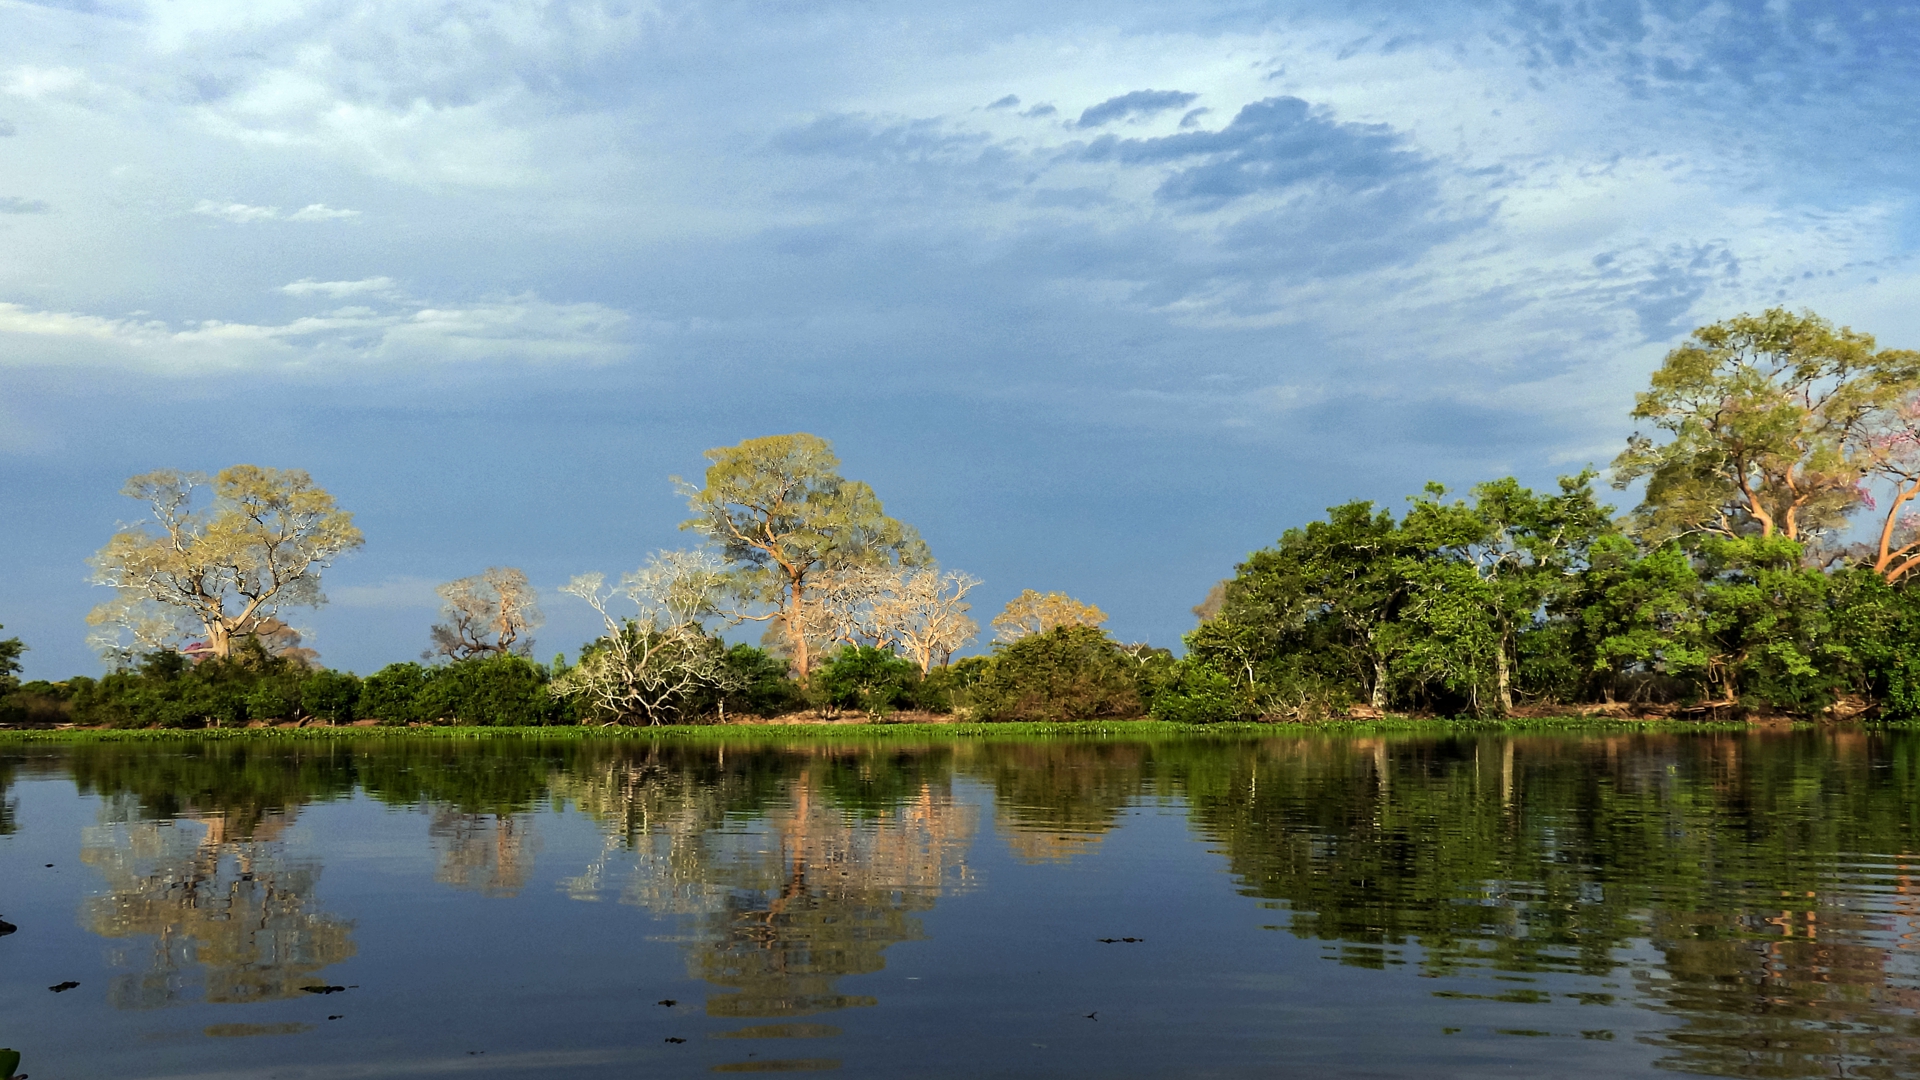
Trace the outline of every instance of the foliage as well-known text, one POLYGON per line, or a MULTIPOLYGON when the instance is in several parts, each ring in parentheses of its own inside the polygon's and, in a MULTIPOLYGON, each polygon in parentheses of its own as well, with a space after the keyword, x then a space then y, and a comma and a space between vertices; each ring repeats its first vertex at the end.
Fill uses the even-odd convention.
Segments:
POLYGON ((320 669, 307 675, 298 683, 298 703, 300 712, 304 715, 334 723, 347 723, 359 718, 356 710, 361 696, 361 681, 351 673, 320 669))
POLYGON ((211 478, 212 504, 204 509, 191 509, 197 491, 210 483, 204 474, 165 469, 130 478, 122 493, 148 504, 160 532, 143 527, 122 528, 93 558, 94 581, 116 590, 116 598, 96 608, 87 621, 97 628, 93 641, 109 659, 125 663, 144 652, 181 647, 191 626, 204 636, 203 649, 215 659, 231 658, 239 641, 256 636, 281 608, 322 604, 321 571, 340 556, 361 546, 364 540, 348 514, 303 471, 235 465, 211 478))
POLYGON ((1744 315, 1695 330, 1690 341, 1669 353, 1632 414, 1669 436, 1663 444, 1637 433, 1613 466, 1619 486, 1645 478, 1646 497, 1634 516, 1636 528, 1654 542, 1700 531, 1731 538, 1753 535, 1808 541, 1838 530, 1862 498, 1861 483, 1877 464, 1866 434, 1874 417, 1911 392, 1920 373, 1920 353, 1877 349, 1874 339, 1807 313, 1797 315, 1776 307, 1756 316, 1744 315))
POLYGON ((363 680, 358 709, 364 716, 389 725, 402 725, 419 721, 423 718, 418 703, 430 676, 429 669, 414 661, 387 665, 363 680))
POLYGON ((919 671, 915 664, 886 650, 867 646, 847 646, 836 653, 817 671, 813 686, 822 701, 830 707, 859 709, 871 716, 881 716, 913 702, 913 691, 919 680, 919 671))
POLYGON ((1064 626, 995 647, 994 656, 970 694, 973 713, 978 719, 1051 722, 1137 716, 1144 712, 1132 661, 1102 630, 1086 626, 1064 626))
POLYGON ((1096 606, 1079 601, 1061 592, 1042 593, 1028 588, 1007 603, 1002 612, 992 620, 997 642, 1010 643, 1031 635, 1045 633, 1054 629, 1067 626, 1100 627, 1107 621, 1107 615, 1096 606))
POLYGON ((694 514, 681 527, 702 534, 735 568, 730 579, 736 596, 757 611, 736 611, 737 618, 774 622, 784 630, 797 677, 805 684, 811 672, 813 651, 806 625, 812 590, 820 576, 845 567, 883 565, 919 566, 931 561, 925 545, 913 528, 885 515, 880 499, 867 484, 842 478, 830 442, 808 433, 756 438, 705 452, 710 465, 700 488, 674 478, 694 514))

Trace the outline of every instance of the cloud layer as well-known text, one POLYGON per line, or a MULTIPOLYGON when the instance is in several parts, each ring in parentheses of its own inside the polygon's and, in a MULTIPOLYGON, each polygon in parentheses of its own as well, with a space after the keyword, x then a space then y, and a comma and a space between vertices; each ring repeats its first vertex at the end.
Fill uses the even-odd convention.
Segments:
MULTIPOLYGON (((1394 499, 1432 477, 1459 484, 1514 470, 1532 482, 1612 456, 1632 393, 1664 349, 1694 325, 1773 303, 1808 306, 1900 345, 1917 345, 1914 173, 1920 18, 1902 5, 1679 1, 1402 5, 962 5, 939 14, 900 3, 748 7, 695 0, 532 7, 509 0, 296 0, 267 4, 116 2, 0 7, 0 415, 5 538, 27 562, 0 594, 0 624, 28 630, 35 670, 74 670, 88 595, 75 568, 111 527, 120 477, 158 465, 329 464, 381 531, 335 591, 553 559, 545 579, 636 563, 646 549, 682 542, 662 475, 697 470, 701 448, 775 430, 818 429, 928 533, 945 562, 987 576, 989 598, 1031 587, 1077 590, 1114 613, 1119 632, 1171 645, 1205 586, 1245 552, 1339 497, 1394 499)), ((356 665, 418 652, 381 632, 320 645, 356 665)))

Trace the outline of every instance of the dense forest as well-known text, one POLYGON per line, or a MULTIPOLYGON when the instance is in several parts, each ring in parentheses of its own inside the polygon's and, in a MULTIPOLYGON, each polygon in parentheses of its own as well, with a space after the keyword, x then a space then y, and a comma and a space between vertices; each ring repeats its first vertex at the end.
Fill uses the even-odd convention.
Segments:
POLYGON ((320 602, 320 571, 365 542, 348 513, 301 471, 235 466, 212 477, 166 470, 132 478, 124 491, 150 507, 155 525, 122 529, 91 560, 113 598, 88 616, 109 675, 19 684, 19 640, 0 641, 0 723, 186 727, 270 722, 538 724, 710 722, 755 715, 919 710, 986 720, 1067 720, 1148 715, 1183 722, 1316 719, 1389 713, 1490 716, 1582 710, 1653 715, 1912 719, 1920 715, 1920 598, 1908 582, 1920 549, 1920 352, 1880 349, 1870 336, 1777 308, 1702 328, 1666 358, 1632 412, 1641 428, 1610 467, 1613 487, 1642 493, 1624 516, 1603 502, 1590 468, 1541 493, 1506 477, 1475 485, 1459 497, 1432 483, 1400 512, 1365 501, 1343 504, 1249 556, 1200 606, 1183 655, 1111 638, 1100 609, 1059 593, 1024 592, 996 617, 987 654, 955 658, 979 633, 966 598, 979 580, 940 568, 914 528, 888 516, 870 486, 842 477, 829 443, 809 434, 773 436, 710 450, 702 485, 677 480, 700 546, 657 554, 615 582, 585 573, 560 590, 599 614, 606 630, 569 662, 532 659, 538 597, 522 572, 505 566, 445 584, 423 662, 394 663, 364 678, 323 668, 279 613, 320 602), (722 632, 752 622, 766 627, 759 646, 727 643, 722 632))

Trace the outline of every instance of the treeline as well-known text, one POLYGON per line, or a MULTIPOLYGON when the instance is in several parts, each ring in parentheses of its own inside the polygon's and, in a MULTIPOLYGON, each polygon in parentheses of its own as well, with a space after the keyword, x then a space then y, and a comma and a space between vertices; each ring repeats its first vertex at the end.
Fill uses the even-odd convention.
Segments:
POLYGON ((940 568, 914 527, 888 516, 870 486, 844 478, 829 443, 809 434, 773 436, 710 450, 702 485, 676 479, 701 546, 656 554, 619 580, 583 573, 561 590, 597 612, 604 629, 571 663, 530 659, 540 610, 525 573, 503 566, 445 584, 425 663, 392 664, 365 678, 324 670, 278 613, 320 602, 320 571, 365 542, 349 515, 302 471, 236 466, 212 477, 166 470, 132 478, 124 492, 147 504, 157 525, 121 529, 94 557, 95 580, 114 594, 88 617, 111 675, 15 686, 19 641, 0 642, 0 721, 182 726, 294 721, 481 724, 688 723, 797 712, 950 712, 981 720, 1067 720, 1146 715, 1185 722, 1310 719, 1393 710, 1486 716, 1592 707, 1683 715, 1920 716, 1920 600, 1908 577, 1920 559, 1920 353, 1878 349, 1872 337, 1779 309, 1702 328, 1666 358, 1632 413, 1643 425, 1611 467, 1616 488, 1642 484, 1643 501, 1621 518, 1595 494, 1591 469, 1538 493, 1509 478, 1476 485, 1463 500, 1432 484, 1399 515, 1364 501, 1345 504, 1250 556, 1203 604, 1183 656, 1109 637, 1101 610, 1058 593, 1023 592, 994 619, 990 654, 955 660, 979 632, 966 598, 979 580, 940 568), (724 631, 755 621, 766 628, 759 648, 726 642, 724 631))
POLYGON ((1666 358, 1632 414, 1656 434, 1636 433, 1612 467, 1615 487, 1644 483, 1641 505, 1617 521, 1592 491, 1593 472, 1562 479, 1557 493, 1536 493, 1509 479, 1478 485, 1461 501, 1432 485, 1400 517, 1363 501, 1344 505, 1249 557, 1209 602, 1204 623, 1189 636, 1179 709, 1219 716, 1311 717, 1358 708, 1482 714, 1606 704, 1667 713, 1920 717, 1920 600, 1908 574, 1920 561, 1920 527, 1909 506, 1920 492, 1920 353, 1877 349, 1873 339, 1809 315, 1772 310, 1703 328, 1666 358))

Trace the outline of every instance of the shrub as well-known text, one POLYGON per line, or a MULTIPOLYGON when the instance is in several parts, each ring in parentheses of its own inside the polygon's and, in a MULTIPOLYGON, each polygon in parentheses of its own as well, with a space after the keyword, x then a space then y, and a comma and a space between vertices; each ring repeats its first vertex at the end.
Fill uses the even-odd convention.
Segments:
POLYGON ((788 662, 751 645, 740 644, 727 649, 724 656, 726 666, 732 677, 733 688, 715 702, 724 701, 726 711, 763 716, 774 716, 805 708, 806 696, 799 684, 789 677, 788 662))
POLYGON ((358 710, 365 716, 390 725, 402 725, 422 719, 419 698, 428 680, 428 670, 418 663, 407 662, 387 665, 362 681, 358 710))
POLYGON ((300 714, 299 684, 293 680, 285 678, 270 678, 258 681, 245 695, 244 701, 247 717, 257 720, 295 720, 300 714))
POLYGON ((965 658, 947 665, 932 668, 913 689, 913 703, 918 708, 935 713, 953 713, 971 704, 973 691, 991 664, 991 658, 975 656, 965 658))
POLYGON ((1137 665, 1103 632, 1093 627, 1069 626, 1030 636, 997 648, 971 695, 976 716, 985 720, 1064 721, 1139 715, 1143 710, 1134 670, 1137 665))
POLYGON ((334 723, 347 723, 354 720, 361 692, 360 680, 350 673, 321 670, 307 675, 298 685, 298 699, 301 713, 334 723))
POLYGON ((1153 700, 1150 713, 1154 719, 1189 724, 1222 722, 1237 719, 1241 712, 1238 695, 1232 681, 1225 675, 1201 663, 1189 660, 1180 662, 1153 700))
POLYGON ((419 717, 423 720, 485 726, 536 726, 561 722, 566 715, 565 706, 548 692, 549 672, 540 664, 508 653, 458 661, 432 671, 414 700, 419 717))
POLYGON ((920 680, 916 665, 886 650, 861 646, 850 646, 839 651, 815 674, 814 684, 825 704, 832 708, 857 708, 872 716, 883 715, 912 702, 912 688, 920 680))

